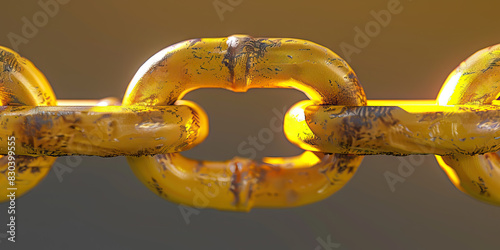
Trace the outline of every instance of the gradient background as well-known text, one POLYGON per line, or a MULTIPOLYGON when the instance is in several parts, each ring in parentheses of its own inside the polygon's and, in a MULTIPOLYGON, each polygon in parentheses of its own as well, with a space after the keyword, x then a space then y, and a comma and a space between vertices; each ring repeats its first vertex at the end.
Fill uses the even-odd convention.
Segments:
MULTIPOLYGON (((52 171, 39 186, 17 201, 17 244, 1 238, 0 249, 132 249, 156 247, 166 249, 322 249, 317 238, 325 240, 329 237, 343 249, 498 249, 498 234, 500 222, 500 208, 478 202, 456 190, 438 166, 433 156, 428 156, 403 183, 396 184, 396 191, 392 193, 383 175, 387 170, 396 173, 402 158, 387 156, 367 156, 352 181, 333 196, 319 203, 291 209, 255 209, 248 213, 225 212, 206 209, 190 217, 190 224, 186 223, 177 205, 160 199, 135 178, 124 157, 111 158, 85 157, 72 173, 65 174, 61 183, 52 171)), ((283 1, 245 0, 232 11, 224 13, 224 21, 219 18, 212 1, 120 1, 74 0, 66 4, 28 43, 19 46, 19 52, 33 62, 46 75, 59 99, 122 97, 130 80, 143 62, 164 47, 190 38, 221 37, 233 34, 247 34, 257 37, 292 37, 314 41, 340 54, 340 42, 353 43, 355 26, 363 28, 373 18, 369 11, 387 9, 388 0, 354 1, 325 0, 283 1)), ((447 76, 459 63, 477 50, 500 42, 498 14, 499 1, 458 1, 402 0, 403 12, 392 17, 391 23, 358 54, 353 55, 350 65, 354 68, 369 99, 434 99, 447 76)), ((247 93, 235 93, 225 90, 195 90, 185 97, 200 104, 210 116, 210 135, 203 144, 183 154, 198 159, 225 160, 237 155, 237 145, 269 124, 274 109, 289 106, 306 97, 296 90, 252 90, 247 93)), ((0 45, 12 47, 6 35, 10 32, 21 34, 22 16, 30 18, 41 9, 36 1, 2 0, 0 11, 0 45)), ((280 133, 258 156, 296 155, 301 152, 280 133)), ((6 224, 7 205, 0 204, 0 225, 6 224)), ((67 164, 66 158, 59 158, 58 163, 67 164)))

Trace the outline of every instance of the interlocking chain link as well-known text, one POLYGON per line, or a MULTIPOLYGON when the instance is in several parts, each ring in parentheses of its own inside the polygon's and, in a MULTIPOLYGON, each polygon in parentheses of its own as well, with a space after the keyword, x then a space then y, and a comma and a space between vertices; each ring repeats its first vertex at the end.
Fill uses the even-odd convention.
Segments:
MULTIPOLYGON (((295 88, 304 92, 317 104, 365 105, 366 101, 365 95, 354 73, 344 60, 332 52, 311 42, 294 39, 254 39, 248 36, 233 36, 228 38, 191 40, 166 48, 155 55, 142 66, 131 82, 123 100, 123 105, 166 105, 174 103, 189 91, 198 88, 223 88, 235 91, 245 91, 250 88, 295 88)), ((302 205, 324 199, 342 187, 354 174, 361 161, 362 156, 340 154, 330 155, 319 153, 306 152, 298 157, 264 159, 260 162, 239 158, 224 162, 202 162, 185 158, 177 153, 162 155, 137 157, 127 157, 135 175, 152 190, 164 198, 183 204, 201 206, 195 203, 200 194, 213 192, 217 193, 202 206, 228 210, 248 210, 252 207, 282 207, 302 205)))
MULTIPOLYGON (((500 205, 500 158, 497 153, 500 136, 494 134, 499 128, 499 113, 493 113, 488 116, 484 116, 477 124, 477 129, 491 134, 468 137, 470 144, 476 144, 478 149, 482 146, 491 145, 490 150, 479 151, 481 154, 471 156, 470 151, 462 154, 454 154, 443 156, 436 156, 440 165, 458 189, 476 198, 495 205, 500 205)), ((496 45, 477 52, 465 61, 451 73, 443 86, 437 100, 439 105, 476 105, 484 107, 498 99, 500 92, 500 72, 498 68, 500 60, 500 45, 496 45)))
MULTIPOLYGON (((240 211, 247 211, 254 207, 290 207, 316 202, 329 196, 344 186, 355 173, 365 154, 409 155, 414 154, 435 154, 441 166, 455 186, 470 195, 493 204, 500 204, 499 158, 495 153, 500 147, 500 113, 496 101, 500 91, 498 66, 500 47, 496 46, 480 51, 459 66, 449 77, 435 101, 403 101, 367 100, 354 72, 344 60, 326 48, 306 40, 274 38, 254 38, 242 35, 225 38, 195 39, 179 43, 162 50, 148 60, 138 71, 130 83, 121 105, 117 102, 108 100, 89 106, 79 102, 66 102, 66 106, 55 106, 65 101, 57 101, 46 79, 30 62, 8 49, 0 47, 0 65, 3 69, 0 80, 0 137, 4 143, 0 147, 0 154, 8 154, 7 136, 16 136, 17 171, 18 179, 17 186, 22 186, 23 193, 35 186, 45 175, 57 156, 73 155, 126 156, 133 171, 146 186, 165 199, 191 206, 240 211), (178 153, 198 145, 208 135, 208 119, 204 111, 194 103, 180 99, 188 92, 199 88, 222 88, 237 92, 244 92, 251 88, 295 88, 305 93, 311 99, 295 104, 285 115, 284 131, 289 140, 306 151, 297 157, 267 157, 259 161, 237 157, 226 162, 212 162, 189 159, 178 153)), ((6 197, 7 178, 0 178, 0 201, 6 197)), ((0 159, 0 172, 7 176, 7 156, 0 159)))
MULTIPOLYGON (((2 106, 11 105, 15 106, 26 105, 39 106, 52 105, 56 104, 55 94, 43 74, 29 61, 21 57, 13 51, 0 45, 0 102, 2 106)), ((16 181, 17 195, 23 195, 40 182, 48 173, 56 158, 45 155, 35 156, 21 155, 15 157, 16 171, 16 181)), ((10 161, 8 156, 0 156, 0 201, 4 201, 8 199, 9 176, 8 171, 10 161)), ((2 136, 0 137, 2 150, 2 154, 8 154, 8 137, 16 135, 13 130, 4 127, 3 112, 0 116, 1 121, 0 123, 2 136)))

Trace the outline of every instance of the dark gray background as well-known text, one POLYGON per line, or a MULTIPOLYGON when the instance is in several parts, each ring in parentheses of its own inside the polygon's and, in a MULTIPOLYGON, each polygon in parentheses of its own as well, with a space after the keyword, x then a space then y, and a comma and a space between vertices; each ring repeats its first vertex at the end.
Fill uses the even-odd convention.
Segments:
MULTIPOLYGON (((165 249, 319 249, 318 238, 338 243, 342 249, 498 249, 498 234, 500 222, 500 209, 472 199, 455 189, 432 157, 426 155, 423 164, 417 164, 415 172, 391 192, 383 174, 387 171, 396 173, 402 158, 387 156, 371 156, 364 159, 359 171, 349 184, 333 196, 319 203, 291 209, 256 209, 248 213, 223 212, 206 209, 191 217, 190 224, 186 223, 177 205, 158 198, 136 179, 123 157, 112 158, 84 157, 82 162, 60 182, 53 172, 36 188, 18 201, 18 243, 12 244, 1 238, 0 249, 131 249, 159 247, 165 249)), ((388 0, 352 1, 323 0, 295 1, 246 0, 219 18, 212 1, 123 1, 73 0, 64 6, 28 43, 19 46, 19 52, 32 61, 46 75, 59 99, 84 98, 122 97, 129 81, 143 62, 163 47, 191 38, 227 36, 233 34, 248 34, 257 37, 292 37, 314 41, 340 53, 341 42, 353 43, 355 26, 364 27, 372 18, 369 11, 386 9, 388 0)), ((477 50, 500 42, 498 14, 499 1, 459 1, 401 0, 403 9, 360 54, 353 55, 351 63, 370 99, 434 99, 446 77, 459 63, 477 50)), ((185 97, 199 103, 210 116, 210 135, 204 143, 184 154, 198 159, 225 160, 237 155, 237 145, 269 124, 274 109, 289 106, 305 97, 302 93, 292 90, 266 90, 235 93, 224 90, 197 90, 185 97)), ((41 9, 36 1, 1 0, 0 11, 0 45, 11 47, 7 34, 11 32, 21 34, 22 16, 30 18, 41 9)), ((258 156, 296 155, 301 152, 280 133, 258 156)), ((7 205, 0 204, 0 222, 5 225, 7 205)), ((58 163, 67 164, 66 158, 59 158, 58 163)))

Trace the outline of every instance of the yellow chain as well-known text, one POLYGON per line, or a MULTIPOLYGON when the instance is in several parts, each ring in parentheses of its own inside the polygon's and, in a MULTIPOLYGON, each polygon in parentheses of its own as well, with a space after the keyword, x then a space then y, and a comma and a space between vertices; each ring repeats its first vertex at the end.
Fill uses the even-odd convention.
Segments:
MULTIPOLYGON (((311 42, 294 39, 254 39, 248 36, 233 36, 228 38, 190 40, 165 49, 156 54, 141 67, 130 84, 123 100, 124 105, 140 104, 145 105, 165 105, 174 103, 189 91, 198 88, 223 88, 235 91, 245 91, 250 88, 295 88, 304 92, 317 104, 365 105, 366 101, 364 93, 354 73, 344 60, 332 52, 311 42)), ((361 162, 362 156, 340 154, 326 155, 319 153, 306 152, 298 157, 264 159, 260 162, 239 158, 224 162, 202 162, 185 158, 177 153, 153 156, 127 157, 136 176, 152 190, 164 198, 183 204, 229 210, 249 210, 253 207, 282 207, 303 205, 326 198, 344 186, 353 175, 361 162), (198 200, 203 196, 212 196, 204 202, 198 200)))
MULTIPOLYGON (((8 49, 0 47, 0 65, 3 69, 0 80, 0 100, 3 106, 0 110, 0 138, 4 141, 0 147, 0 154, 8 154, 7 136, 16 136, 17 186, 25 192, 35 186, 45 175, 57 156, 71 155, 126 156, 133 171, 146 186, 165 199, 191 206, 241 211, 247 211, 254 207, 288 207, 312 203, 330 196, 346 184, 355 173, 364 155, 371 154, 407 155, 412 154, 434 154, 443 169, 457 188, 481 200, 500 205, 500 159, 494 152, 500 149, 500 111, 496 103, 500 90, 500 73, 498 69, 500 45, 480 51, 467 60, 452 73, 444 85, 437 100, 428 101, 416 100, 405 101, 367 100, 354 72, 344 60, 326 48, 305 40, 276 38, 255 38, 239 35, 225 38, 195 39, 176 44, 157 53, 142 66, 131 81, 121 105, 111 99, 86 105, 82 102, 58 101, 59 107, 51 88, 43 76, 30 62, 8 49), (188 159, 177 153, 198 145, 208 135, 208 117, 196 103, 180 100, 186 93, 197 88, 223 88, 242 93, 251 88, 295 88, 305 93, 311 99, 295 104, 285 115, 284 131, 289 140, 306 151, 297 157, 267 158, 257 161, 237 157, 226 162, 211 162, 188 159)), ((0 159, 0 171, 6 178, 0 178, 0 201, 7 196, 2 193, 8 186, 7 156, 0 159)))
MULTIPOLYGON (((468 152, 461 152, 445 156, 435 156, 442 168, 458 189, 476 198, 495 205, 500 205, 500 158, 497 154, 499 135, 494 135, 499 129, 499 113, 492 113, 477 122, 476 131, 483 131, 490 134, 464 134, 471 144, 476 144, 478 148, 491 146, 490 150, 481 150, 479 155, 473 155, 468 152)), ((442 88, 437 99, 439 105, 476 105, 482 107, 494 103, 500 93, 500 71, 499 67, 500 59, 500 44, 479 51, 466 60, 450 74, 442 88)))
MULTIPOLYGON (((13 51, 0 45, 0 102, 2 106, 11 105, 17 106, 22 105, 43 106, 56 104, 55 96, 48 82, 41 72, 29 61, 21 57, 13 51)), ((6 188, 17 188, 16 193, 18 196, 24 194, 39 183, 48 173, 56 158, 44 155, 36 156, 21 155, 15 157, 15 175, 16 183, 15 187, 10 185, 9 177, 13 178, 9 173, 9 161, 9 156, 0 156, 0 202, 8 199, 7 195, 11 192, 6 188)), ((20 145, 8 145, 8 137, 16 135, 12 128, 4 127, 4 123, 0 122, 2 137, 0 137, 3 154, 7 154, 8 146, 23 147, 20 145)), ((3 111, 0 118, 4 117, 3 111)))

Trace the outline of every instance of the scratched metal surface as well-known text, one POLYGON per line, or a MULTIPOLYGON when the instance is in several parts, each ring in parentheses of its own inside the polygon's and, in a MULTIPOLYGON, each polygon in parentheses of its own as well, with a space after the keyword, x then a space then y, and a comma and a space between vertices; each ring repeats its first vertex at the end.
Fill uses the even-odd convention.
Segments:
MULTIPOLYGON (((9 244, 0 229, 0 249, 87 249, 91 248, 126 249, 161 247, 169 249, 327 249, 321 243, 331 241, 333 249, 443 249, 497 249, 496 234, 500 218, 500 209, 474 200, 456 190, 431 156, 398 157, 388 156, 366 156, 355 177, 343 189, 324 201, 303 207, 276 210, 256 209, 248 213, 233 213, 203 209, 194 211, 187 222, 178 205, 159 198, 136 179, 124 158, 62 157, 57 160, 58 172, 53 170, 39 186, 18 201, 18 243, 9 244), (386 179, 387 172, 402 179, 390 189, 386 179), (415 170, 402 176, 397 167, 410 164, 415 170)), ((60 9, 18 46, 18 51, 33 62, 46 75, 58 99, 122 97, 129 82, 141 64, 159 50, 169 45, 192 38, 228 36, 234 34, 247 34, 257 37, 294 37, 313 41, 351 59, 349 63, 358 76, 368 99, 408 99, 435 98, 446 77, 459 63, 477 50, 500 42, 497 26, 496 11, 500 4, 489 1, 401 1, 402 10, 352 54, 342 52, 347 44, 355 46, 356 26, 362 29, 374 19, 370 11, 388 10, 388 0, 364 1, 243 1, 219 16, 212 1, 143 1, 136 3, 91 0, 87 1, 70 1, 60 9)), ((281 131, 276 133, 271 143, 238 153, 238 145, 268 126, 275 115, 305 97, 302 93, 292 90, 260 89, 242 93, 211 89, 194 91, 184 98, 196 101, 210 116, 210 133, 205 142, 183 155, 208 160, 224 160, 237 156, 292 156, 302 152, 284 139, 281 131)), ((0 44, 12 48, 9 34, 23 35, 23 17, 30 18, 43 9, 34 1, 20 5, 12 1, 4 1, 0 10, 0 44)), ((0 225, 5 225, 7 206, 0 203, 0 225)))

